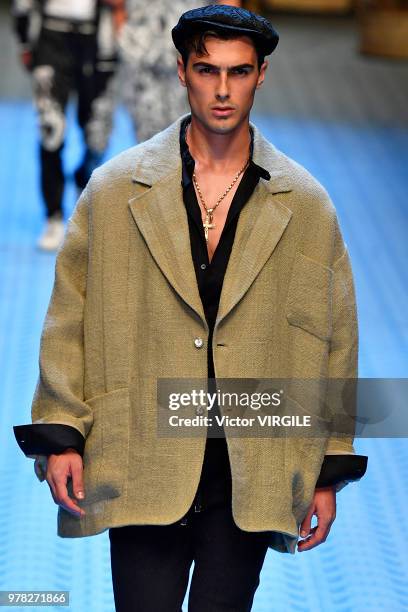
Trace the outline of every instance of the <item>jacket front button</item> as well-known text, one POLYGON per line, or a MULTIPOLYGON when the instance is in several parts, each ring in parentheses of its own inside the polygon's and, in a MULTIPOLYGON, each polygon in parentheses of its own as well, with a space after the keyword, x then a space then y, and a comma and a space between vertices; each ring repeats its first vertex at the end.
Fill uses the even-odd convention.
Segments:
POLYGON ((197 416, 201 416, 204 412, 204 407, 202 406, 198 406, 196 409, 196 414, 197 416))
POLYGON ((199 338, 195 338, 194 343, 196 347, 197 348, 201 348, 203 345, 204 344, 203 339, 198 337, 199 338))

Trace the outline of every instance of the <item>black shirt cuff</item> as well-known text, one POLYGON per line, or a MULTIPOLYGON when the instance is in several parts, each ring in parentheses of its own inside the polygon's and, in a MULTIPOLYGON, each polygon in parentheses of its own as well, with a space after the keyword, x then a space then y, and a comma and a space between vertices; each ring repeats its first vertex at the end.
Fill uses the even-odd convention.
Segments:
POLYGON ((41 455, 60 454, 68 448, 73 448, 83 457, 85 443, 85 439, 81 433, 74 427, 63 424, 57 424, 46 423, 42 424, 21 425, 12 427, 18 444, 20 448, 26 456, 33 455, 41 455))
POLYGON ((316 488, 321 487, 331 486, 343 481, 350 481, 359 480, 366 472, 368 457, 363 455, 349 454, 351 455, 338 454, 340 455, 326 455, 322 465, 319 477, 316 483, 316 488))

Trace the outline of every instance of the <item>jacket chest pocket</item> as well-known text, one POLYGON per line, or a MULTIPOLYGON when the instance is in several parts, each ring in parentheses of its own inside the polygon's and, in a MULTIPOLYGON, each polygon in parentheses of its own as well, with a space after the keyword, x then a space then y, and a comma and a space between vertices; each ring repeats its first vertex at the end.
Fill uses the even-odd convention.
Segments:
POLYGON ((289 324, 303 329, 324 341, 330 341, 332 330, 332 318, 333 270, 306 256, 300 252, 296 252, 292 274, 290 279, 287 297, 285 314, 289 324))

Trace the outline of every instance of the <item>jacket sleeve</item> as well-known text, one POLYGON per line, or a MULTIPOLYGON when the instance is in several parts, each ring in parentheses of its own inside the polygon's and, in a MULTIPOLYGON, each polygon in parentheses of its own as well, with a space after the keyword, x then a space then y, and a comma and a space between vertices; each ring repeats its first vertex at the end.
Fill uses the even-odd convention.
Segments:
MULTIPOLYGON (((358 326, 356 300, 354 283, 347 245, 343 241, 336 218, 335 259, 333 267, 332 330, 329 357, 328 375, 329 381, 326 402, 330 412, 334 419, 334 428, 330 437, 321 473, 318 483, 336 484, 337 491, 341 490, 349 482, 360 479, 366 471, 368 457, 364 455, 357 455, 353 445, 355 432, 353 415, 356 415, 356 386, 358 375, 358 326), (341 415, 347 415, 347 426, 346 430, 336 427, 336 423, 341 423, 341 415)), ((316 486, 328 486, 325 484, 319 484, 316 486)))
POLYGON ((27 456, 36 458, 43 457, 55 450, 60 450, 77 445, 82 449, 93 422, 92 409, 84 402, 84 351, 83 320, 88 262, 88 207, 87 190, 81 196, 68 223, 65 237, 56 260, 54 285, 42 332, 40 344, 39 375, 31 409, 32 425, 15 426, 14 431, 20 446, 27 456))

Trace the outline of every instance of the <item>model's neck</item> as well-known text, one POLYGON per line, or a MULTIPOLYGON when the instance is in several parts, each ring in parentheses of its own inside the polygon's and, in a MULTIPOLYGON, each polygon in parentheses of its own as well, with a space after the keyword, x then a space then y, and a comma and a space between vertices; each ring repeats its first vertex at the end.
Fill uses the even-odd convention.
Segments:
POLYGON ((207 129, 202 123, 193 116, 188 128, 186 138, 190 152, 195 161, 197 169, 201 168, 202 170, 211 171, 218 174, 224 172, 235 171, 238 166, 242 166, 245 162, 249 154, 251 138, 249 126, 249 120, 241 123, 234 131, 224 134, 215 133, 207 129))

